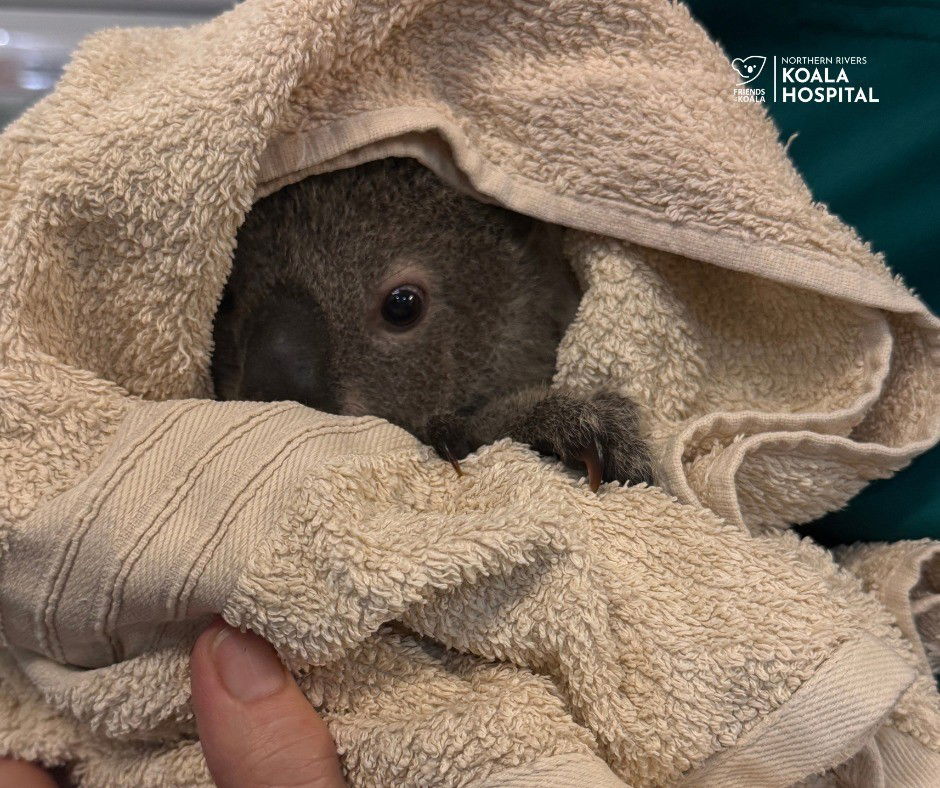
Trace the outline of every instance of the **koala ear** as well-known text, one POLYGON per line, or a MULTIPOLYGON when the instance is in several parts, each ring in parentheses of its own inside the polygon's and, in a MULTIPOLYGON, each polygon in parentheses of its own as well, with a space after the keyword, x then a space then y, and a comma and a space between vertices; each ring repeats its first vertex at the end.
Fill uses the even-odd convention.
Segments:
POLYGON ((510 224, 513 235, 529 252, 541 258, 557 258, 561 256, 564 227, 544 222, 527 215, 516 213, 511 213, 510 224))
POLYGON ((509 226, 511 227, 513 234, 521 240, 527 240, 531 234, 534 227, 537 222, 530 216, 510 211, 506 211, 509 216, 509 226))
POLYGON ((562 250, 564 229, 560 226, 547 223, 529 218, 530 223, 525 239, 526 244, 531 253, 544 260, 560 260, 563 256, 562 250))

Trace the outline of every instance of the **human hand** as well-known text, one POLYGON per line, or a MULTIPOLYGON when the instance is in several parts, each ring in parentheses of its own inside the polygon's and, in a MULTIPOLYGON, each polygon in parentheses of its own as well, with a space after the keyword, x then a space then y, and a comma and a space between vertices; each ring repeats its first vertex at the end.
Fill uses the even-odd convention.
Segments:
MULTIPOLYGON (((218 620, 197 639, 191 655, 192 701, 204 754, 213 778, 220 788, 255 788, 290 785, 294 788, 341 788, 345 785, 335 747, 325 723, 316 713, 279 660, 273 648, 257 635, 238 632, 218 620)), ((55 788, 59 783, 38 765, 18 760, 0 758, 0 788, 55 788)))
POLYGON ((340 788, 345 785, 335 747, 325 723, 316 713, 268 643, 253 633, 242 633, 219 621, 207 629, 197 640, 191 654, 191 677, 192 703, 204 754, 213 778, 220 788, 259 788, 263 786, 291 786, 297 788, 340 788))
POLYGON ((0 788, 56 788, 57 783, 50 775, 39 766, 25 761, 3 758, 0 761, 0 788))

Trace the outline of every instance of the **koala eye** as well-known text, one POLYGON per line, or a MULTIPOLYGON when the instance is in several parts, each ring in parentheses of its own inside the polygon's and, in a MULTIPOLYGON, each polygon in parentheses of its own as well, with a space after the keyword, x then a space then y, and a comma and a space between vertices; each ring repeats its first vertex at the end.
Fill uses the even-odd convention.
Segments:
POLYGON ((414 285, 406 284, 396 287, 387 294, 382 306, 381 313, 384 320, 390 325, 400 329, 411 327, 419 321, 425 310, 425 296, 421 288, 414 285))

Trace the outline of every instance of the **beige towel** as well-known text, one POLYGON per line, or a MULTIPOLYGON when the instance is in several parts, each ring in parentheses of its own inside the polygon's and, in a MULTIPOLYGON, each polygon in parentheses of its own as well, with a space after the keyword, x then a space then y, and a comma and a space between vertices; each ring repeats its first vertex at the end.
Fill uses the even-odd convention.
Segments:
POLYGON ((940 707, 924 656, 936 652, 937 553, 898 546, 848 558, 853 575, 784 528, 840 506, 870 479, 888 475, 936 441, 940 427, 940 324, 856 237, 810 198, 760 110, 731 100, 735 72, 681 6, 661 0, 330 3, 314 0, 251 0, 193 29, 109 31, 84 44, 56 91, 0 136, 0 627, 0 750, 50 763, 68 762, 89 785, 195 784, 207 781, 187 702, 186 653, 194 634, 213 611, 274 641, 328 720, 356 785, 565 785, 575 774, 593 784, 787 785, 810 778, 862 785, 928 784, 940 770, 940 707), (229 265, 236 228, 254 198, 306 175, 388 155, 414 155, 459 189, 569 227, 566 249, 587 293, 559 352, 558 381, 580 388, 615 385, 642 403, 662 489, 606 487, 595 497, 562 470, 516 445, 498 443, 467 462, 463 479, 401 431, 372 418, 331 418, 291 404, 211 403, 207 371, 212 317, 229 265))

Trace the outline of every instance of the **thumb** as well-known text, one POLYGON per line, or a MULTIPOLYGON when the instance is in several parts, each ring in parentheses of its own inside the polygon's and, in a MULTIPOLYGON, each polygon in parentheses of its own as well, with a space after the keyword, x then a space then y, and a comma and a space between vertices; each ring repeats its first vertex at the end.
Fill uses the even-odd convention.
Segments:
POLYGON ((191 691, 198 732, 209 769, 216 784, 222 788, 257 788, 261 786, 289 785, 298 788, 339 788, 345 785, 335 747, 325 723, 316 713, 268 643, 253 633, 241 633, 220 621, 207 629, 196 641, 191 656, 191 691))

